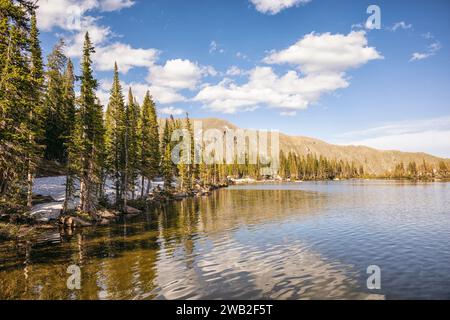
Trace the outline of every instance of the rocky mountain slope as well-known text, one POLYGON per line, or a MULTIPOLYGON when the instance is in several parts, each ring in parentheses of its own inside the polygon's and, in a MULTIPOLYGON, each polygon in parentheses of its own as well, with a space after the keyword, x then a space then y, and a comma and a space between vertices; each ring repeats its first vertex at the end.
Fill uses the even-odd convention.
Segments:
MULTIPOLYGON (((385 151, 363 146, 349 146, 333 145, 317 139, 299 136, 291 136, 280 133, 280 147, 283 152, 294 152, 300 155, 315 154, 318 156, 322 155, 327 158, 332 159, 344 160, 350 162, 354 162, 359 165, 363 165, 366 172, 380 175, 390 171, 393 171, 396 165, 402 162, 406 165, 410 162, 415 162, 420 165, 423 161, 437 168, 440 161, 445 160, 450 166, 450 159, 444 159, 423 153, 414 153, 395 151, 385 151)), ((209 118, 205 119, 194 119, 203 122, 203 130, 213 128, 223 130, 227 128, 234 129, 239 129, 234 125, 227 121, 215 118, 209 118)))

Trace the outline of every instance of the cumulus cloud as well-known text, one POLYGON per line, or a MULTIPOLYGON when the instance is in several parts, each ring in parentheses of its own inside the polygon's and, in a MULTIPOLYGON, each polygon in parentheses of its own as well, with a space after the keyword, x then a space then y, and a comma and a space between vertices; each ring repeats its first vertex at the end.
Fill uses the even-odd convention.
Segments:
POLYGON ((280 12, 285 9, 295 6, 299 6, 299 5, 308 3, 312 0, 250 0, 251 3, 255 6, 256 10, 262 13, 267 14, 274 15, 280 12))
POLYGON ((245 74, 245 71, 240 69, 240 68, 236 66, 232 66, 226 71, 226 75, 231 76, 239 76, 245 74))
MULTIPOLYGON (((323 95, 348 87, 349 83, 345 72, 349 69, 358 67, 372 60, 384 58, 374 48, 368 47, 365 32, 361 31, 346 35, 325 33, 321 35, 312 33, 307 35, 295 44, 284 50, 272 52, 264 61, 269 64, 283 64, 294 65, 298 70, 291 70, 282 75, 277 75, 271 67, 257 67, 248 72, 248 81, 241 85, 230 79, 225 79, 216 85, 205 85, 193 100, 203 102, 206 108, 225 113, 234 113, 238 111, 250 111, 262 106, 280 109, 282 115, 289 116, 295 115, 296 111, 308 108, 312 104, 316 103, 323 95)), ((226 72, 230 76, 238 75, 242 72, 237 68, 232 67, 226 72)))
POLYGON ((115 42, 111 44, 106 44, 111 34, 111 30, 107 27, 99 26, 94 24, 81 32, 79 32, 68 38, 68 45, 66 49, 66 52, 69 57, 81 57, 83 45, 84 44, 85 32, 89 32, 91 40, 95 47, 95 52, 93 56, 93 60, 96 68, 100 71, 106 71, 113 70, 114 66, 114 62, 118 62, 120 73, 126 73, 131 69, 135 67, 151 67, 156 61, 160 53, 159 50, 152 48, 147 49, 139 48, 134 48, 127 44, 119 42, 115 42))
POLYGON ((79 30, 81 25, 85 22, 87 12, 95 10, 109 12, 119 10, 133 6, 135 2, 131 0, 39 0, 38 5, 37 14, 39 18, 38 23, 40 29, 44 31, 51 31, 54 27, 58 27, 64 30, 79 30))
POLYGON ((199 84, 203 76, 213 76, 217 75, 217 71, 212 66, 201 66, 196 63, 189 60, 177 59, 172 60, 168 60, 164 65, 154 65, 150 67, 150 73, 146 80, 156 86, 171 88, 179 90, 180 89, 187 89, 192 90, 196 89, 199 84))
POLYGON ((296 71, 290 71, 282 76, 278 76, 271 67, 257 67, 250 72, 249 80, 246 84, 238 85, 230 79, 226 79, 216 85, 208 85, 204 86, 193 100, 200 101, 212 110, 224 113, 234 113, 238 111, 246 111, 253 110, 262 105, 267 105, 274 108, 279 108, 286 112, 291 112, 297 110, 305 109, 312 103, 316 102, 322 94, 347 87, 348 83, 341 74, 317 74, 300 77, 296 71))
POLYGON ((150 67, 154 64, 158 57, 159 51, 155 49, 132 48, 130 45, 117 42, 113 44, 99 48, 96 52, 94 58, 97 68, 101 71, 111 70, 116 61, 120 67, 120 72, 127 73, 132 67, 150 67))
POLYGON ((306 73, 321 72, 341 72, 351 68, 356 68, 370 61, 383 58, 374 47, 369 47, 365 31, 352 31, 347 35, 326 33, 320 34, 310 33, 289 48, 277 52, 273 52, 263 60, 269 64, 288 64, 295 65, 301 70, 306 73))
POLYGON ((150 73, 148 77, 148 81, 157 86, 167 87, 177 89, 195 89, 199 82, 202 76, 202 70, 197 64, 187 60, 175 59, 173 60, 169 60, 162 66, 156 65, 150 68, 150 73))
POLYGON ((173 115, 175 116, 184 114, 186 112, 183 109, 171 107, 167 107, 159 109, 159 113, 165 115, 173 115))
MULTIPOLYGON (((187 99, 175 90, 171 88, 154 86, 154 85, 148 83, 132 82, 128 83, 123 81, 121 81, 122 88, 124 89, 124 92, 128 92, 128 88, 132 88, 134 96, 139 103, 142 103, 144 98, 147 91, 149 91, 154 101, 160 104, 168 104, 185 101, 187 99)), ((97 93, 97 97, 101 100, 102 105, 107 106, 109 100, 110 92, 112 85, 111 79, 103 79, 100 81, 100 85, 97 93)))
POLYGON ((41 0, 38 4, 39 6, 37 10, 38 22, 38 27, 44 31, 51 31, 55 26, 65 30, 77 30, 80 28, 81 20, 85 13, 96 8, 98 4, 96 0, 41 0))
POLYGON ((128 8, 134 5, 136 1, 128 0, 100 0, 99 3, 101 10, 107 12, 120 10, 124 8, 128 8))
POLYGON ((138 48, 134 48, 127 44, 117 42, 111 43, 111 39, 114 35, 110 28, 99 23, 99 17, 91 15, 90 12, 99 11, 115 11, 130 7, 136 2, 129 0, 43 0, 39 2, 38 15, 38 21, 43 31, 50 31, 54 28, 59 28, 66 31, 65 37, 67 44, 66 52, 69 57, 81 57, 85 33, 88 31, 92 42, 96 48, 96 52, 93 57, 94 64, 98 70, 103 71, 112 70, 116 61, 119 64, 121 73, 127 73, 131 68, 138 67, 149 67, 154 64, 158 57, 159 51, 151 48, 147 49, 138 48))

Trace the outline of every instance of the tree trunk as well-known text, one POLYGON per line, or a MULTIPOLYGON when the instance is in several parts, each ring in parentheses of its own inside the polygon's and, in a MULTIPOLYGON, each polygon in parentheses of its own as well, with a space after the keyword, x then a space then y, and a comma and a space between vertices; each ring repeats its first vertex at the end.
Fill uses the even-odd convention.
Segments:
POLYGON ((146 196, 145 198, 147 198, 150 192, 150 188, 152 185, 152 180, 150 179, 148 179, 147 187, 146 196))
MULTIPOLYGON (((33 196, 32 192, 33 184, 33 174, 32 174, 30 169, 28 169, 27 180, 27 207, 30 208, 32 207, 32 200, 33 196)), ((30 160, 29 162, 31 162, 30 160)))
POLYGON ((144 197, 144 188, 145 182, 145 178, 142 174, 141 185, 141 199, 145 198, 144 197))

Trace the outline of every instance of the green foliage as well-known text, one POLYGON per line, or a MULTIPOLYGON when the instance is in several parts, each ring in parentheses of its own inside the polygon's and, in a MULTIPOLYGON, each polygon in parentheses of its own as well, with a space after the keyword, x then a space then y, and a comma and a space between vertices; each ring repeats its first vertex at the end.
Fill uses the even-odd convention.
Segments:
POLYGON ((139 104, 135 100, 131 89, 130 87, 128 97, 128 103, 126 107, 126 130, 128 149, 127 147, 128 152, 127 156, 128 160, 128 166, 127 168, 129 180, 129 188, 132 193, 132 199, 135 200, 135 194, 136 182, 139 176, 140 162, 140 156, 139 158, 140 150, 139 121, 140 117, 140 108, 139 104))
POLYGON ((66 159, 65 137, 67 125, 66 122, 66 107, 64 97, 64 70, 66 69, 67 59, 63 52, 64 47, 64 43, 61 39, 54 48, 48 58, 46 77, 47 90, 44 103, 44 112, 45 134, 44 138, 45 150, 45 158, 48 160, 56 160, 63 163, 66 159))
POLYGON ((115 185, 116 197, 116 205, 120 206, 121 200, 126 192, 126 187, 124 183, 127 167, 127 157, 126 150, 128 146, 126 144, 126 113, 123 94, 120 83, 117 64, 115 64, 114 73, 114 78, 108 106, 106 113, 106 134, 105 138, 106 152, 105 162, 106 172, 113 177, 115 185))
POLYGON ((140 169, 142 180, 141 196, 144 197, 144 180, 147 179, 149 184, 160 172, 160 165, 161 157, 159 141, 159 131, 155 104, 154 104, 149 92, 147 92, 143 102, 141 114, 139 122, 140 157, 140 169))
POLYGON ((30 198, 34 172, 39 154, 39 147, 37 143, 40 134, 38 116, 42 78, 42 61, 40 54, 38 35, 34 13, 35 7, 31 1, 2 1, 0 15, 0 200, 19 201, 26 190, 28 195, 27 204, 31 206, 30 198))
POLYGON ((91 54, 95 52, 90 40, 88 33, 86 32, 83 50, 81 84, 80 97, 78 101, 78 110, 75 123, 74 130, 71 136, 69 157, 72 169, 77 177, 80 181, 80 198, 81 202, 80 207, 81 211, 95 214, 96 207, 101 191, 103 161, 104 130, 102 106, 97 101, 95 94, 98 85, 93 76, 91 54))

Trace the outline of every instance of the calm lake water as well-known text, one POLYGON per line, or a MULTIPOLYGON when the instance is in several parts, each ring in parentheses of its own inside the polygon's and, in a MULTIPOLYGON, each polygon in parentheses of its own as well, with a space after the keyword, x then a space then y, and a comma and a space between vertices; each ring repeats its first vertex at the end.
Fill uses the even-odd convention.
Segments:
POLYGON ((72 235, 62 235, 58 232, 48 231, 33 242, 0 242, 0 299, 357 299, 374 298, 397 299, 450 299, 450 183, 416 183, 392 181, 342 181, 338 182, 315 182, 237 186, 221 190, 206 198, 185 200, 111 226, 86 229, 72 235), (82 273, 81 290, 72 292, 66 287, 68 265, 80 265, 82 273), (381 290, 367 290, 367 268, 370 264, 381 267, 381 290))

